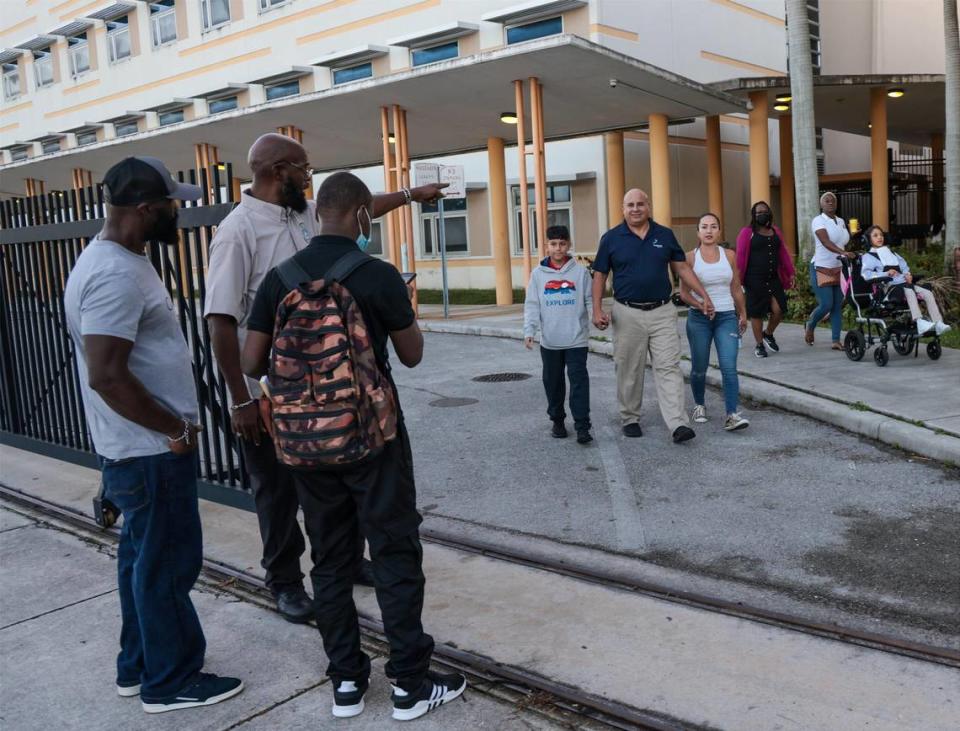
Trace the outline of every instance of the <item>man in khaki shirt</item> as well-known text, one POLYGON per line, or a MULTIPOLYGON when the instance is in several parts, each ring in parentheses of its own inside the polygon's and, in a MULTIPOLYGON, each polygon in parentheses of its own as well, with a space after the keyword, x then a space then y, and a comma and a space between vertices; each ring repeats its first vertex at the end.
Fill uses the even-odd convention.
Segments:
MULTIPOLYGON (((318 232, 314 201, 307 201, 303 191, 310 185, 313 173, 304 147, 292 139, 278 134, 266 134, 255 140, 247 159, 253 175, 252 187, 242 195, 239 205, 222 221, 211 243, 204 314, 210 327, 213 350, 229 391, 232 428, 240 439, 241 450, 254 497, 264 551, 262 561, 267 586, 275 596, 280 613, 291 622, 304 623, 313 617, 312 604, 304 589, 300 560, 306 544, 297 520, 298 501, 289 476, 276 457, 272 442, 263 430, 257 400, 262 394, 256 381, 245 378, 240 367, 240 353, 246 334, 246 324, 258 287, 271 268, 303 249, 318 232)), ((441 197, 442 186, 431 185, 373 197, 374 219, 410 201, 427 202, 441 197)))

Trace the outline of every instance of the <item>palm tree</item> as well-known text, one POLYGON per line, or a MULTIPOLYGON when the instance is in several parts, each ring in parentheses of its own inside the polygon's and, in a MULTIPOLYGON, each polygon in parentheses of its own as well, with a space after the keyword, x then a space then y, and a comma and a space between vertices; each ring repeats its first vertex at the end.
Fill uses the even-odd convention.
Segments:
MULTIPOLYGON (((955 266, 955 252, 960 244, 960 40, 958 28, 958 13, 957 0, 943 0, 944 11, 945 55, 945 185, 945 208, 946 234, 944 238, 945 248, 945 268, 947 272, 955 266)), ((956 264, 955 278, 960 282, 960 264, 956 264)))
POLYGON ((809 261, 812 255, 814 245, 810 223, 819 212, 819 186, 816 157, 812 65, 807 0, 786 0, 787 30, 789 73, 792 101, 792 124, 798 246, 798 260, 809 261))

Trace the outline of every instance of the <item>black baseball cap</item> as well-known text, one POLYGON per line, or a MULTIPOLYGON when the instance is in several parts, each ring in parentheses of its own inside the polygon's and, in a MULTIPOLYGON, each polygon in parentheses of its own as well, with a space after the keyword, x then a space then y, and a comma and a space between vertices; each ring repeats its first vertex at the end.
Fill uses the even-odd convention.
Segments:
POLYGON ((132 206, 162 199, 197 200, 203 194, 200 186, 176 182, 166 167, 158 158, 143 156, 141 157, 128 157, 110 168, 104 178, 105 197, 107 202, 116 206, 132 206))

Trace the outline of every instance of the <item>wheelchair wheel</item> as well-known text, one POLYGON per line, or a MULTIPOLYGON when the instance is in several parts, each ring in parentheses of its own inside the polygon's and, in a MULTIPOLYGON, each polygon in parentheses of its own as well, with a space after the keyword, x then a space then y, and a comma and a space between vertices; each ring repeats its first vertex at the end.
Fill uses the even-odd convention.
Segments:
POLYGON ((914 336, 908 332, 904 334, 896 335, 892 338, 894 348, 897 353, 903 356, 909 355, 912 351, 914 346, 914 336))
POLYGON ((859 361, 864 357, 866 350, 866 342, 864 334, 857 330, 850 330, 845 337, 844 344, 844 349, 848 358, 853 361, 859 361))
POLYGON ((886 366, 889 360, 889 355, 886 346, 879 346, 874 352, 874 359, 876 364, 881 367, 886 366))
POLYGON ((931 360, 938 360, 942 354, 942 346, 938 340, 933 340, 928 343, 926 348, 928 356, 931 360))

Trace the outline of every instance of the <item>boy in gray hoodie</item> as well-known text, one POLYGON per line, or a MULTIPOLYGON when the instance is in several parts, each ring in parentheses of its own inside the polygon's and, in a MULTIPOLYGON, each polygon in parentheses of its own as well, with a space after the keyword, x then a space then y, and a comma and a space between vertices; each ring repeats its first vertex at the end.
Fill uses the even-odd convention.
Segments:
POLYGON ((564 369, 570 382, 569 406, 573 416, 578 444, 591 443, 589 408, 589 381, 587 361, 590 315, 592 311, 591 279, 587 270, 568 254, 571 245, 567 226, 552 226, 547 229, 546 256, 532 273, 527 289, 524 310, 525 347, 533 349, 535 332, 540 331, 540 349, 543 366, 543 380, 548 402, 547 414, 553 423, 551 434, 558 439, 567 437, 564 404, 566 388, 564 369))

